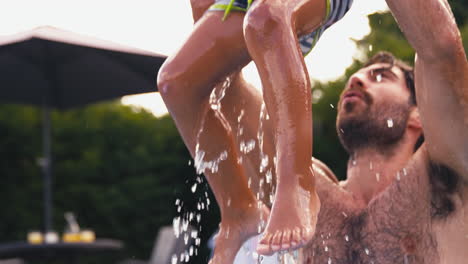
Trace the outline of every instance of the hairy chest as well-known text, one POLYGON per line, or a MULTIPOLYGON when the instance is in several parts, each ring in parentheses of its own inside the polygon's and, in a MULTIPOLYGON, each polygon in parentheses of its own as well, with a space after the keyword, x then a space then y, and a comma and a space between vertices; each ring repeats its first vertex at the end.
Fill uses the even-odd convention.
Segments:
MULTIPOLYGON (((304 255, 305 263, 341 263, 346 264, 353 263, 373 263, 377 264, 394 263, 425 263, 423 264, 437 263, 436 245, 432 235, 429 233, 422 235, 403 228, 396 230, 382 226, 377 229, 368 223, 370 217, 365 213, 354 215, 348 215, 346 220, 340 222, 336 221, 326 222, 324 227, 318 227, 321 232, 317 233, 315 238, 304 251, 304 255)), ((337 213, 336 217, 341 217, 337 213)))
MULTIPOLYGON (((376 205, 361 209, 356 209, 352 202, 342 203, 346 197, 330 194, 330 190, 327 190, 327 194, 322 201, 322 207, 317 225, 317 229, 314 239, 303 251, 304 263, 350 264, 371 263, 379 264, 394 263, 422 263, 426 264, 439 263, 437 251, 437 244, 430 226, 430 213, 425 203, 417 203, 400 200, 399 195, 395 190, 388 195, 380 197, 376 205)), ((425 197, 413 197, 406 200, 419 200, 425 197)))

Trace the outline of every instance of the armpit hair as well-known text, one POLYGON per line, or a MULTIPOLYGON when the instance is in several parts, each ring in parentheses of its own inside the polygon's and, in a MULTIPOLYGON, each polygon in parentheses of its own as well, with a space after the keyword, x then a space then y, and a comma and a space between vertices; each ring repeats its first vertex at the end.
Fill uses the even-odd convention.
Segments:
POLYGON ((455 171, 448 167, 444 165, 430 161, 428 164, 428 170, 431 187, 431 215, 433 219, 444 219, 456 210, 454 201, 451 196, 457 191, 459 185, 460 179, 459 175, 455 171))

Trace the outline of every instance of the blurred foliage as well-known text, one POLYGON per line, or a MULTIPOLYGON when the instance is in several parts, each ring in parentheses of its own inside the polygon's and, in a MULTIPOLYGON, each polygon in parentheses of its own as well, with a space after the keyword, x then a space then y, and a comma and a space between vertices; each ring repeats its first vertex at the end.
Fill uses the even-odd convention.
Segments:
MULTIPOLYGON (((193 167, 188 165, 190 157, 170 117, 156 118, 151 114, 144 111, 136 112, 129 107, 114 103, 96 105, 81 109, 64 112, 52 112, 53 189, 53 221, 55 230, 61 233, 65 227, 64 211, 73 211, 81 227, 95 230, 98 238, 110 238, 122 240, 126 246, 122 256, 149 260, 158 230, 161 226, 172 225, 172 220, 177 214, 174 201, 178 198, 185 202, 181 214, 196 211, 196 200, 189 190, 196 177, 193 167)), ((42 137, 41 112, 39 108, 8 105, 1 105, 0 110, 0 173, 2 177, 0 207, 1 207, 0 242, 20 240, 24 241, 28 231, 43 229, 43 208, 42 173, 37 160, 42 156, 42 137)), ((209 212, 202 212, 202 225, 204 229, 200 236, 205 242, 217 226, 218 212, 214 206, 209 212)), ((206 260, 194 259, 192 263, 206 263, 206 260)), ((198 189, 203 192, 208 189, 206 184, 198 189)), ((206 249, 200 248, 200 254, 206 256, 206 249)))
POLYGON ((458 25, 462 27, 466 25, 468 21, 468 1, 464 0, 448 0, 449 4, 450 4, 455 17, 458 25))
MULTIPOLYGON (((63 232, 65 221, 62 214, 67 211, 74 211, 81 227, 95 229, 98 238, 112 238, 122 240, 125 244, 124 258, 149 259, 158 230, 162 226, 171 224, 174 217, 196 211, 199 200, 207 190, 211 200, 215 201, 205 182, 194 194, 189 190, 196 180, 195 170, 188 163, 191 159, 170 117, 157 118, 144 111, 136 111, 116 103, 105 103, 66 112, 52 112, 53 189, 54 223, 55 230, 63 232), (174 204, 176 198, 184 202, 183 208, 178 213, 174 204)), ((0 186, 1 200, 0 242, 24 240, 28 231, 41 229, 43 225, 42 192, 42 173, 37 160, 42 154, 41 112, 39 108, 8 105, 0 105, 0 174, 3 180, 0 186)), ((350 75, 361 67, 366 59, 381 50, 389 51, 411 64, 415 55, 389 13, 378 13, 368 16, 372 32, 361 40, 355 40, 360 52, 343 77, 335 81, 324 83, 314 82, 314 155, 332 168, 340 179, 345 179, 347 155, 340 144, 335 132, 336 106, 339 95, 350 75)), ((468 2, 464 0, 453 0, 454 13, 460 26, 466 50, 468 41, 468 2)), ((212 203, 210 211, 202 211, 202 241, 206 241, 216 228, 219 220, 219 209, 212 203)), ((191 259, 190 263, 207 263, 207 250, 203 245, 199 252, 199 257, 191 259)))

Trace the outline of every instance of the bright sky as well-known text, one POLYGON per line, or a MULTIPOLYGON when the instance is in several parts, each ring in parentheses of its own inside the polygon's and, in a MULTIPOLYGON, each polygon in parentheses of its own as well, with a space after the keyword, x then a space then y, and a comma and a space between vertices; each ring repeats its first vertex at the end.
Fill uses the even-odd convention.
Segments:
MULTIPOLYGON (((38 26, 49 25, 79 33, 167 55, 174 53, 191 32, 193 21, 191 15, 189 0, 81 0, 77 1, 55 0, 43 0, 39 1, 27 0, 0 0, 1 5, 0 14, 0 35, 7 35, 31 29, 38 26)), ((385 0, 355 0, 351 10, 341 21, 326 31, 311 54, 306 57, 306 63, 312 78, 324 81, 333 79, 341 76, 357 54, 355 43, 350 39, 360 39, 370 31, 366 15, 378 11, 387 10, 385 0)), ((152 93, 143 95, 129 96, 122 98, 122 103, 144 107, 158 116, 167 113, 163 103, 158 93, 152 93)), ((260 81, 252 62, 244 71, 246 79, 260 88, 260 81)))

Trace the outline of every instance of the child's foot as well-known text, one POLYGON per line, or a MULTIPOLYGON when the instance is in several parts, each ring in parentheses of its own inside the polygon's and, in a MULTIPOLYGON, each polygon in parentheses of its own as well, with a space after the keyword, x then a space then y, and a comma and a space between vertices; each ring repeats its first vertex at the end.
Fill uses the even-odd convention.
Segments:
POLYGON ((257 245, 257 253, 263 255, 271 255, 278 251, 287 250, 293 250, 303 246, 311 240, 314 234, 318 215, 320 208, 320 202, 315 190, 306 190, 299 186, 291 190, 282 190, 278 189, 267 226, 262 238, 257 245))
POLYGON ((234 217, 225 217, 220 224, 220 229, 215 239, 215 248, 213 257, 209 263, 212 264, 218 264, 223 263, 232 264, 242 244, 251 237, 258 234, 263 230, 259 230, 259 225, 268 219, 269 210, 264 204, 258 203, 262 206, 253 205, 246 210, 244 210, 236 214, 228 213, 234 217))

